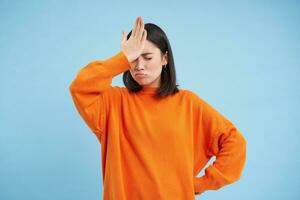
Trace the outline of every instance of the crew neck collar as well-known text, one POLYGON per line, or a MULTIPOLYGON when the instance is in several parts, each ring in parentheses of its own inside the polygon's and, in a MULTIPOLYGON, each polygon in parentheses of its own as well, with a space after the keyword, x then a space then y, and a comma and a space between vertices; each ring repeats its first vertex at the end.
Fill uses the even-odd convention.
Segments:
POLYGON ((155 94, 158 88, 159 87, 143 87, 139 92, 143 94, 155 94))

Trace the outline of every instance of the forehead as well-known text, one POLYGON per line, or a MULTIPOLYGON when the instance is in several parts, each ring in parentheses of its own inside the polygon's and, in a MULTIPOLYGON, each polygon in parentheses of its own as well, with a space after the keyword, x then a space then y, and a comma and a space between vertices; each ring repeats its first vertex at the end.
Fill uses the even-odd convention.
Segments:
POLYGON ((145 44, 142 54, 152 53, 156 53, 160 51, 158 47, 150 41, 148 39, 147 41, 146 39, 145 44))

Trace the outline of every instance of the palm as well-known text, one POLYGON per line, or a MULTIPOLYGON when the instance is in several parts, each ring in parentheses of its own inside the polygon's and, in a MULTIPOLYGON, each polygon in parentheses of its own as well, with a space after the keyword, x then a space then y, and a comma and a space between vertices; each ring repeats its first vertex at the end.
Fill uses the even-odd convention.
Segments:
POLYGON ((132 33, 129 39, 127 41, 127 34, 123 32, 123 36, 121 44, 122 50, 127 57, 130 62, 131 62, 137 59, 140 55, 145 45, 145 42, 147 34, 146 30, 144 29, 144 25, 143 21, 141 17, 138 17, 136 20, 132 33))

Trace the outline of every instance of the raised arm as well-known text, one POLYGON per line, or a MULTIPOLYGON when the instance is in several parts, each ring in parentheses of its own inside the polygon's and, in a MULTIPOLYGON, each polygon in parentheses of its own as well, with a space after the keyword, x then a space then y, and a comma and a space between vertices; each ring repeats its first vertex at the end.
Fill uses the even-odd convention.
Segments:
POLYGON ((79 71, 76 77, 72 82, 69 88, 73 101, 79 113, 86 123, 95 134, 100 139, 103 131, 105 115, 104 103, 102 95, 104 92, 112 87, 111 84, 113 77, 129 69, 130 65, 124 53, 121 51, 117 53, 117 54, 110 58, 102 61, 94 61, 90 63, 79 71))
POLYGON ((129 69, 132 63, 142 52, 146 38, 146 33, 143 22, 141 18, 137 18, 133 29, 133 33, 127 41, 127 34, 123 33, 123 36, 121 44, 122 50, 112 57, 105 60, 91 62, 81 69, 79 71, 76 77, 72 82, 69 87, 70 92, 76 108, 86 123, 101 141, 101 136, 104 131, 104 123, 106 117, 105 104, 103 96, 104 92, 112 88, 111 84, 113 77, 129 69))

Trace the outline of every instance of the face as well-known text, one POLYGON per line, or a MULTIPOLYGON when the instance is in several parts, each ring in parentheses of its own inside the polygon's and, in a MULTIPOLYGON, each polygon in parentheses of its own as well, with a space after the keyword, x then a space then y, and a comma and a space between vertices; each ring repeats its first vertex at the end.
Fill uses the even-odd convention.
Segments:
POLYGON ((167 64, 167 54, 163 55, 162 54, 159 48, 155 46, 152 42, 151 42, 147 40, 146 39, 144 48, 141 54, 134 62, 130 63, 130 71, 131 75, 136 82, 140 85, 144 87, 159 87, 160 85, 162 67, 167 64))

